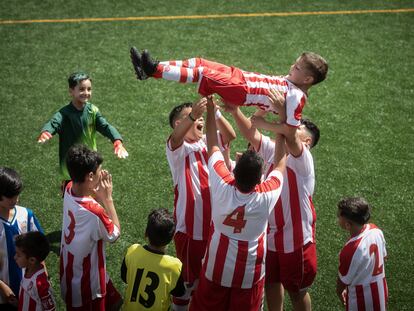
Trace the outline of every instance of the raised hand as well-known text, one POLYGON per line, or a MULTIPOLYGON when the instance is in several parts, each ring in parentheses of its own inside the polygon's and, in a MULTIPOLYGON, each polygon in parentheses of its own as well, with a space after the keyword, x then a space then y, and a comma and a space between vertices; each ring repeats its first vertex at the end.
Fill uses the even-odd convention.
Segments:
POLYGON ((285 124, 287 117, 285 103, 286 100, 283 92, 275 90, 276 89, 271 89, 270 88, 268 97, 269 97, 271 104, 274 110, 278 113, 280 122, 285 124))
POLYGON ((94 191, 94 195, 96 200, 101 203, 103 203, 103 204, 105 208, 105 203, 109 201, 107 200, 112 200, 112 175, 106 170, 102 170, 101 173, 100 180, 97 187, 94 191))
POLYGON ((283 92, 273 89, 269 89, 269 94, 268 96, 272 105, 275 110, 279 113, 283 110, 284 112, 285 108, 285 97, 283 92))
POLYGON ((201 117, 206 110, 207 108, 207 100, 209 100, 205 97, 204 97, 199 100, 200 101, 195 102, 192 106, 191 116, 195 119, 197 119, 201 117))

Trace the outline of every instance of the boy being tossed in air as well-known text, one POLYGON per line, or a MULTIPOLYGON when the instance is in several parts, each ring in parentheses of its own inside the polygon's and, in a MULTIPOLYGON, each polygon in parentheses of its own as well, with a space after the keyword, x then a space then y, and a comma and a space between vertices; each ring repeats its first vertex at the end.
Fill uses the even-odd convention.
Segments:
POLYGON ((358 197, 342 199, 338 204, 338 223, 340 227, 350 233, 350 237, 341 251, 339 257, 339 269, 336 292, 342 304, 346 306, 346 310, 379 310, 384 311, 386 308, 388 293, 387 284, 385 276, 384 264, 387 254, 383 233, 376 225, 369 223, 371 206, 362 198, 358 197))
POLYGON ((112 197, 112 177, 107 171, 102 169, 103 158, 95 151, 89 150, 85 145, 75 145, 69 149, 66 160, 69 173, 72 181, 66 186, 64 197, 60 260, 60 279, 61 295, 66 304, 67 310, 118 310, 122 302, 122 298, 113 285, 106 271, 105 242, 114 243, 120 236, 120 225, 112 197))
POLYGON ((147 310, 168 311, 171 304, 171 295, 179 297, 185 293, 185 289, 181 273, 182 264, 179 259, 165 254, 167 246, 171 241, 174 235, 175 229, 174 219, 167 209, 158 209, 153 211, 148 215, 147 228, 146 226, 145 236, 148 240, 148 244, 143 246, 139 244, 135 244, 129 247, 123 261, 121 269, 121 278, 127 285, 125 296, 124 311, 133 310, 147 310))
POLYGON ((277 132, 285 136, 288 144, 298 139, 295 134, 300 124, 302 110, 306 103, 308 95, 308 91, 312 86, 325 80, 328 70, 328 64, 320 55, 310 52, 303 52, 289 70, 288 76, 270 76, 246 71, 200 58, 194 58, 183 60, 159 62, 152 59, 147 50, 144 50, 141 55, 134 46, 130 51, 132 62, 138 79, 143 80, 150 77, 175 81, 182 83, 198 83, 198 93, 203 96, 207 96, 216 93, 221 96, 224 102, 235 105, 256 106, 265 111, 272 111, 280 115, 280 122, 277 132), (283 92, 286 104, 273 109, 268 95, 271 89, 283 92))
POLYGON ((50 139, 54 134, 59 134, 59 154, 60 172, 63 183, 62 193, 65 185, 70 179, 65 160, 69 148, 75 144, 80 143, 84 144, 93 150, 97 151, 96 136, 96 130, 104 136, 108 138, 113 142, 115 154, 120 158, 125 158, 129 155, 122 143, 122 138, 118 131, 104 118, 97 107, 89 102, 92 94, 92 81, 88 74, 81 72, 75 72, 69 76, 68 80, 69 88, 69 92, 72 99, 70 103, 59 110, 43 127, 40 135, 38 139, 38 143, 44 143, 50 139))
POLYGON ((35 232, 28 232, 15 237, 16 253, 14 258, 20 268, 24 269, 25 272, 20 285, 19 300, 19 311, 27 311, 36 310, 52 311, 56 309, 55 302, 52 291, 45 268, 42 263, 46 258, 49 252, 49 243, 46 237, 40 232, 33 231, 35 232))

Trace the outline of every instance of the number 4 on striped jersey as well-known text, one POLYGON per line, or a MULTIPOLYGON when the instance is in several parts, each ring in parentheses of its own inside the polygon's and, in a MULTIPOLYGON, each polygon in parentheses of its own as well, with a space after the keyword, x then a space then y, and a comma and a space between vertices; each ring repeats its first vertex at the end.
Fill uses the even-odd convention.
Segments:
POLYGON ((245 205, 236 208, 232 213, 227 216, 223 222, 223 224, 234 228, 233 234, 234 233, 241 233, 241 230, 245 227, 247 220, 244 219, 245 207, 245 205))

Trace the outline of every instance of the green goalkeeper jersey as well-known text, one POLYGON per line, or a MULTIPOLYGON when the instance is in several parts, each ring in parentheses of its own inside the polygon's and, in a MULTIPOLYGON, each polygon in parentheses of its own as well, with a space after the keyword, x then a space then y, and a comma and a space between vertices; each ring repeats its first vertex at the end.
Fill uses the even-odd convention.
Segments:
POLYGON ((104 136, 108 138, 113 142, 116 140, 122 140, 122 138, 118 131, 103 117, 96 106, 88 102, 87 102, 82 111, 75 108, 75 106, 70 103, 62 108, 43 126, 42 131, 46 131, 53 135, 59 134, 59 153, 60 173, 63 180, 71 180, 67 170, 65 158, 70 147, 77 143, 81 143, 96 151, 97 150, 96 139, 96 130, 104 136))

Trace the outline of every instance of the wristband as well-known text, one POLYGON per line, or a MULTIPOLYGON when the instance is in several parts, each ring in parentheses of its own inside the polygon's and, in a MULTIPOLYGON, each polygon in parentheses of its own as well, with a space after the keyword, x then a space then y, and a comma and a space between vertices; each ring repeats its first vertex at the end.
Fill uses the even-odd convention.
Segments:
POLYGON ((219 109, 218 108, 215 112, 215 120, 217 120, 221 118, 222 116, 222 115, 219 109))
POLYGON ((195 122, 197 120, 193 118, 190 112, 188 115, 188 116, 192 122, 195 122))
POLYGON ((115 140, 113 144, 114 148, 118 148, 120 144, 121 145, 122 145, 122 141, 118 139, 116 140, 115 140))

